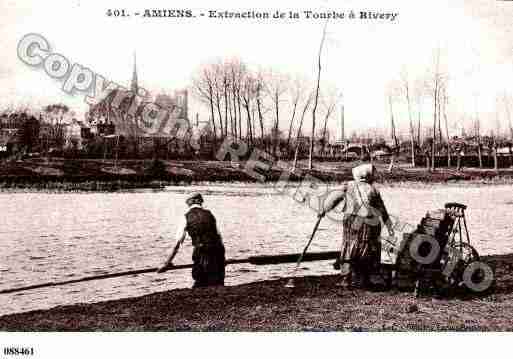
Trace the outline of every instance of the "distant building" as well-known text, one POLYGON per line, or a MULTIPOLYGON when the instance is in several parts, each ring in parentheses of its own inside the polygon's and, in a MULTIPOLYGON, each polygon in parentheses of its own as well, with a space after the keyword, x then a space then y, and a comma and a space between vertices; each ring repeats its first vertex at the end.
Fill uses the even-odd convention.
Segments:
POLYGON ((3 152, 8 152, 10 148, 14 150, 21 149, 30 152, 34 151, 37 147, 39 143, 39 139, 40 121, 32 115, 26 112, 14 112, 9 114, 4 114, 0 116, 0 127, 2 138, 2 146, 3 152), (16 144, 14 147, 9 144, 16 144))
POLYGON ((173 95, 164 94, 160 94, 155 97, 154 103, 160 106, 169 112, 170 117, 173 118, 188 120, 188 90, 177 90, 179 91, 174 91, 173 95))
POLYGON ((82 149, 83 145, 83 140, 84 138, 83 133, 89 131, 85 128, 89 128, 83 123, 84 122, 73 119, 70 124, 64 125, 64 131, 65 147, 78 149, 82 149))
POLYGON ((0 128, 0 157, 4 157, 12 155, 21 151, 23 146, 22 141, 21 135, 18 129, 4 128, 0 128))
POLYGON ((142 122, 142 112, 146 103, 153 102, 168 112, 168 116, 172 118, 183 119, 188 121, 188 94, 187 90, 176 91, 171 95, 163 93, 159 94, 152 100, 149 92, 144 99, 133 94, 138 94, 140 89, 138 83, 137 64, 134 56, 134 67, 130 86, 130 90, 118 89, 114 90, 98 103, 91 106, 87 115, 87 119, 91 126, 91 132, 102 136, 109 135, 105 132, 102 133, 100 128, 102 124, 115 126, 115 134, 133 137, 144 137, 148 135, 153 136, 139 127, 142 122), (118 108, 112 108, 115 106, 114 101, 119 102, 118 108))
POLYGON ((191 128, 191 142, 193 151, 195 155, 203 157, 208 157, 212 155, 215 150, 214 143, 214 135, 210 125, 210 121, 200 121, 198 113, 196 115, 196 119, 194 124, 191 128))
POLYGON ((22 127, 24 122, 24 118, 19 114, 5 114, 0 117, 0 128, 18 129, 22 127))

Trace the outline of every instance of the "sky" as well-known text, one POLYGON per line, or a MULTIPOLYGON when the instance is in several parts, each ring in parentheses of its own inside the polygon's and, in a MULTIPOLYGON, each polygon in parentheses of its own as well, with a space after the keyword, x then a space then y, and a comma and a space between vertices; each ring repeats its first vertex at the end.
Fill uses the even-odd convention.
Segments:
MULTIPOLYGON (((65 102, 81 114, 87 109, 83 94, 69 95, 61 91, 62 83, 51 78, 41 69, 28 66, 18 59, 16 49, 21 38, 28 33, 41 34, 49 41, 52 51, 62 54, 72 62, 81 64, 117 83, 128 86, 132 75, 133 53, 137 53, 139 84, 153 93, 168 92, 188 85, 195 70, 203 64, 218 58, 239 57, 255 68, 273 68, 285 72, 315 78, 316 58, 324 20, 227 20, 200 18, 189 19, 121 17, 106 17, 107 9, 125 9, 131 13, 148 9, 192 9, 197 12, 210 10, 313 11, 369 11, 398 13, 397 21, 347 20, 329 20, 328 25, 328 39, 323 54, 322 83, 335 85, 342 93, 347 133, 372 128, 385 128, 389 126, 390 113, 386 95, 391 83, 399 79, 401 71, 406 71, 411 79, 423 78, 432 64, 435 49, 441 48, 441 66, 448 75, 450 128, 454 131, 477 112, 481 115, 484 129, 495 129, 497 117, 505 129, 504 110, 497 105, 497 97, 503 93, 513 94, 513 41, 513 2, 497 1, 374 1, 369 0, 349 1, 279 1, 262 0, 257 2, 219 0, 214 3, 203 0, 173 1, 149 0, 145 2, 109 0, 99 2, 73 1, 27 1, 1 0, 0 5, 0 43, 2 51, 0 66, 0 107, 15 105, 41 106, 48 103, 65 102)), ((399 98, 393 106, 398 126, 405 129, 408 120, 404 102, 399 98)), ((430 124, 432 106, 427 99, 421 109, 425 125, 430 124)), ((338 109, 329 128, 339 133, 338 109)), ((193 100, 189 111, 204 113, 193 100)))

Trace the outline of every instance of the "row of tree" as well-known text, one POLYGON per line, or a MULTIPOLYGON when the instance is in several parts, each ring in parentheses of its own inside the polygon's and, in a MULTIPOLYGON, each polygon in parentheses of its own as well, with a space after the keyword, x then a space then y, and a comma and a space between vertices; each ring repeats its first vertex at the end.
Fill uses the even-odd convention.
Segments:
POLYGON ((194 75, 192 83, 193 92, 200 101, 206 105, 209 110, 210 123, 215 142, 229 135, 235 138, 247 141, 250 147, 263 147, 275 156, 280 156, 280 147, 290 148, 292 144, 298 144, 306 132, 310 139, 310 145, 312 149, 316 137, 325 146, 329 140, 329 121, 333 119, 335 111, 341 100, 341 95, 334 86, 320 86, 320 82, 313 83, 298 75, 295 76, 271 69, 252 69, 239 58, 225 60, 220 60, 202 66, 194 75), (311 131, 305 131, 305 125, 310 120, 311 131))
MULTIPOLYGON (((450 136, 449 93, 450 77, 443 60, 443 55, 440 48, 436 48, 433 53, 433 59, 423 75, 415 77, 411 75, 406 65, 403 67, 397 79, 391 81, 387 93, 390 112, 390 136, 398 149, 399 139, 397 133, 397 112, 405 113, 408 120, 408 128, 411 158, 411 164, 415 165, 415 157, 422 147, 422 153, 426 154, 426 146, 429 146, 431 167, 435 168, 435 155, 441 151, 447 154, 449 164, 451 154, 456 148, 460 149, 463 145, 454 142, 454 136, 450 136), (422 119, 422 113, 432 112, 431 124, 426 125, 430 119, 422 119)), ((511 98, 505 93, 497 98, 497 106, 502 105, 504 111, 507 127, 506 135, 500 133, 500 127, 498 118, 499 108, 497 108, 497 129, 484 138, 481 127, 481 115, 479 111, 479 87, 474 92, 474 98, 473 111, 465 115, 471 119, 467 123, 470 127, 467 136, 463 133, 459 134, 466 143, 465 147, 476 149, 479 160, 479 166, 483 167, 482 152, 483 147, 494 148, 510 143, 513 139, 513 127, 511 121, 511 98)), ((460 127, 465 128, 461 123, 465 116, 461 114, 460 127)))

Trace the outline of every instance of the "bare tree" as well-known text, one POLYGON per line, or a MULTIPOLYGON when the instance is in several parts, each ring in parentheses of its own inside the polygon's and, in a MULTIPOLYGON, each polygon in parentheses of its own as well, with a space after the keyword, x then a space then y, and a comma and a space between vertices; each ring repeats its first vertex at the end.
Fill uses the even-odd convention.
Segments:
POLYGON ((513 166, 513 152, 511 143, 513 140, 513 130, 511 118, 511 98, 505 91, 502 97, 502 98, 504 106, 505 114, 508 127, 509 131, 509 144, 508 146, 509 150, 510 166, 513 166))
POLYGON ((274 120, 272 128, 272 154, 276 157, 277 150, 277 146, 279 142, 280 109, 280 105, 284 100, 284 96, 288 89, 288 77, 285 75, 276 71, 270 70, 267 73, 265 85, 265 90, 271 102, 274 114, 274 120))
POLYGON ((224 126, 225 132, 225 136, 227 136, 228 132, 228 107, 230 102, 229 95, 230 80, 228 71, 228 67, 226 63, 224 65, 223 63, 222 74, 222 82, 223 92, 224 112, 225 122, 224 126))
POLYGON ((511 98, 505 91, 502 97, 502 98, 502 99, 504 106, 507 123, 508 124, 509 134, 510 140, 513 140, 513 128, 511 118, 511 107, 512 103, 511 98))
POLYGON ((474 125, 474 129, 475 135, 477 142, 477 150, 478 154, 479 168, 483 168, 482 155, 482 148, 481 133, 480 116, 478 108, 478 103, 479 95, 477 91, 475 91, 474 94, 474 106, 475 110, 474 125))
POLYGON ((425 90, 425 86, 421 78, 416 78, 414 85, 414 94, 415 102, 417 109, 416 141, 420 147, 422 141, 421 134, 421 126, 422 118, 421 120, 422 107, 424 98, 425 90))
POLYGON ((323 106, 324 113, 323 128, 321 133, 322 143, 322 151, 324 152, 327 141, 327 137, 328 131, 327 126, 329 118, 331 117, 342 94, 338 92, 335 88, 331 88, 333 89, 325 90, 325 94, 321 95, 321 102, 323 106))
POLYGON ((298 105, 305 92, 305 85, 303 80, 298 75, 293 82, 293 87, 290 92, 291 99, 292 105, 292 111, 291 118, 289 123, 289 127, 287 140, 286 145, 289 149, 290 142, 292 135, 293 131, 293 127, 298 105))
POLYGON ((444 86, 442 99, 443 103, 443 113, 445 124, 446 133, 447 149, 447 164, 448 168, 450 168, 451 162, 451 152, 450 139, 449 132, 448 128, 449 128, 448 124, 447 111, 448 99, 446 87, 445 88, 444 86))
MULTIPOLYGON (((398 97, 400 93, 400 85, 396 81, 392 81, 388 86, 387 91, 387 95, 389 107, 390 115, 390 136, 394 144, 394 148, 391 157, 390 164, 388 170, 389 172, 393 170, 395 159, 399 152, 399 141, 397 137, 396 130, 393 105, 394 99, 398 97)), ((361 153, 362 158, 364 153, 361 153)))
POLYGON ((502 131, 500 118, 499 109, 500 108, 499 104, 499 100, 500 99, 496 98, 495 117, 495 136, 498 140, 499 139, 502 137, 502 131))
POLYGON ((214 103, 216 107, 219 119, 219 121, 221 136, 222 137, 226 136, 226 130, 223 124, 223 118, 221 110, 222 106, 223 99, 224 83, 224 74, 223 63, 218 62, 213 65, 213 97, 214 103))
POLYGON ((240 92, 243 106, 246 111, 247 124, 246 125, 246 138, 248 139, 251 146, 253 145, 253 128, 252 121, 253 123, 252 112, 252 104, 256 94, 255 85, 255 80, 252 74, 246 73, 244 77, 241 80, 241 90, 240 92))
POLYGON ((396 129, 394 117, 393 104, 393 95, 389 94, 388 96, 388 100, 390 113, 390 131, 391 129, 390 135, 393 141, 395 148, 396 152, 399 146, 399 142, 396 133, 396 129))
POLYGON ((192 79, 192 88, 193 92, 200 101, 207 104, 210 110, 210 117, 212 125, 214 145, 216 146, 217 138, 217 133, 215 117, 214 112, 214 89, 215 83, 214 74, 208 66, 205 66, 197 72, 196 76, 192 79))
POLYGON ((409 121, 409 127, 411 146, 411 159, 412 167, 415 167, 415 140, 413 120, 412 110, 411 103, 411 81, 408 72, 404 67, 401 74, 401 78, 402 86, 407 105, 409 121))
MULTIPOLYGON (((227 98, 226 99, 228 106, 228 112, 230 119, 230 133, 232 137, 235 137, 235 121, 232 104, 232 97, 231 90, 229 90, 227 94, 227 98)), ((230 87, 231 89, 231 84, 230 87)))
POLYGON ((247 71, 246 65, 239 59, 233 59, 230 66, 231 67, 232 99, 234 108, 235 118, 235 134, 242 140, 242 104, 241 93, 243 90, 243 80, 246 75, 247 71))
POLYGON ((238 72, 233 64, 229 68, 230 74, 231 94, 231 98, 230 107, 233 108, 233 115, 232 132, 235 139, 238 135, 239 114, 237 112, 237 98, 239 95, 239 81, 238 72))
POLYGON ((300 145, 301 145, 302 132, 302 128, 304 121, 305 116, 308 109, 312 101, 313 95, 313 93, 310 93, 307 98, 304 104, 300 121, 296 135, 296 145, 294 158, 292 170, 293 171, 296 169, 297 163, 298 154, 300 145))
POLYGON ((313 157, 314 141, 316 122, 316 113, 318 104, 320 85, 321 69, 322 71, 321 61, 321 57, 326 37, 326 32, 328 21, 326 21, 324 25, 317 58, 317 77, 312 113, 312 128, 310 142, 309 159, 309 163, 308 167, 311 171, 313 168, 313 157))
MULTIPOLYGON (((473 93, 474 99, 474 119, 473 123, 474 131, 477 142, 477 150, 479 163, 479 167, 482 168, 483 165, 482 160, 482 150, 481 127, 479 109, 478 103, 479 101, 479 85, 477 83, 473 93)), ((474 73, 479 71, 480 63, 480 53, 477 48, 473 48, 473 54, 474 54, 473 58, 474 62, 472 64, 472 68, 470 73, 474 73)))
POLYGON ((435 170, 436 141, 437 133, 437 128, 439 131, 439 106, 441 93, 441 89, 443 85, 444 78, 444 74, 441 69, 440 58, 441 56, 440 51, 440 47, 436 47, 434 55, 434 62, 433 67, 430 71, 427 83, 427 87, 432 96, 433 104, 434 108, 433 113, 433 118, 432 137, 433 137, 431 153, 431 168, 435 170))
POLYGON ((264 120, 263 115, 265 111, 263 107, 263 98, 262 100, 264 89, 264 83, 263 76, 261 71, 259 71, 255 79, 255 96, 259 121, 261 135, 261 139, 263 142, 264 138, 264 120))

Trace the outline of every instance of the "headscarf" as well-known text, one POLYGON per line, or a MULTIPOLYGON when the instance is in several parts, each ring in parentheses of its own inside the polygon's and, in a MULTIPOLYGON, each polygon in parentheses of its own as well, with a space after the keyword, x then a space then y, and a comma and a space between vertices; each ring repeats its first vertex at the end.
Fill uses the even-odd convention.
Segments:
POLYGON ((364 164, 353 168, 352 171, 353 177, 356 182, 364 182, 371 183, 374 179, 375 174, 376 170, 375 166, 371 164, 364 164))

